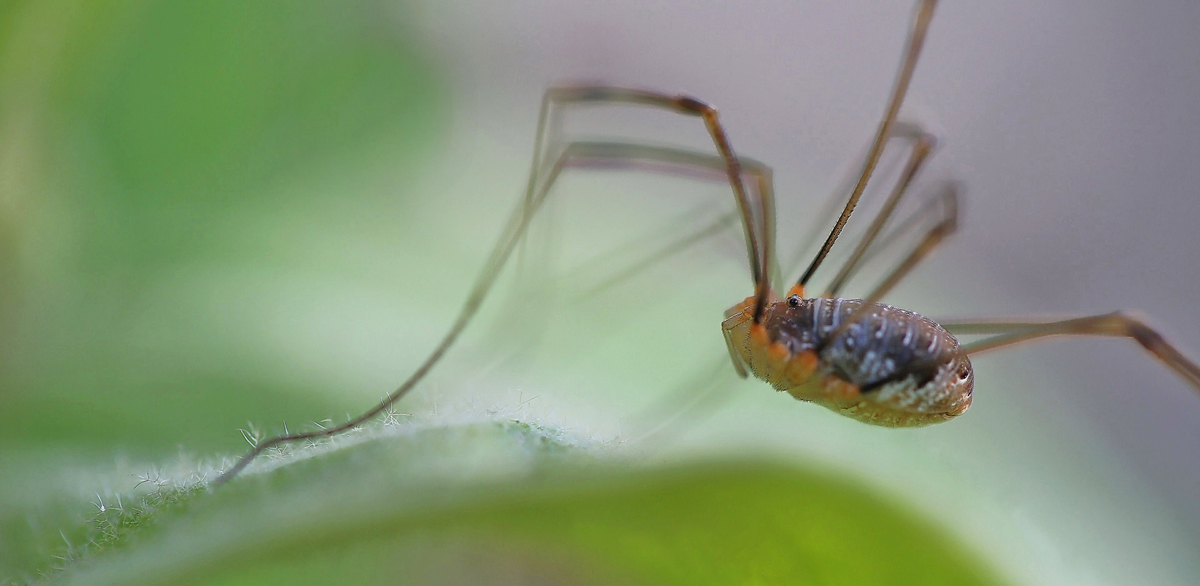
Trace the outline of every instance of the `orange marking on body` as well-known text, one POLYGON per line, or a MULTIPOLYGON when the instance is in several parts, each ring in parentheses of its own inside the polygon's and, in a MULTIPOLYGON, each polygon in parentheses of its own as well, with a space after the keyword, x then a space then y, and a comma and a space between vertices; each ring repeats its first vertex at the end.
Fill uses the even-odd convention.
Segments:
POLYGON ((790 288, 788 292, 788 296, 796 295, 802 298, 806 298, 804 288, 801 284, 795 284, 790 288))
POLYGON ((805 383, 816 371, 819 360, 815 352, 811 351, 805 351, 793 357, 789 362, 786 368, 786 374, 789 381, 793 386, 798 386, 805 383))
POLYGON ((778 342, 772 342, 768 348, 768 357, 773 361, 781 364, 787 362, 791 355, 790 351, 785 344, 778 342))
POLYGON ((768 333, 765 326, 761 323, 756 323, 751 326, 750 333, 750 339, 752 344, 764 349, 770 345, 770 341, 768 333))
POLYGON ((768 351, 770 344, 769 335, 764 325, 760 323, 753 323, 750 328, 748 339, 749 354, 751 362, 750 366, 755 376, 768 382, 772 382, 770 378, 770 365, 771 361, 768 357, 768 351))
POLYGON ((840 379, 835 376, 828 376, 822 383, 823 390, 830 399, 839 400, 850 400, 858 398, 861 393, 857 385, 840 379))
POLYGON ((790 351, 785 344, 778 342, 773 342, 767 348, 767 372, 764 378, 770 383, 778 388, 786 388, 785 372, 791 355, 790 351))

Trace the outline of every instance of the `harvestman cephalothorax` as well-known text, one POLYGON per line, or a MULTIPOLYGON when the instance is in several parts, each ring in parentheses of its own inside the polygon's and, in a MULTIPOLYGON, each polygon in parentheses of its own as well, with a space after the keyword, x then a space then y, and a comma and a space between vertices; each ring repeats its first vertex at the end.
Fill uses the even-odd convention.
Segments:
POLYGON ((813 260, 783 298, 779 298, 768 283, 774 260, 774 201, 771 169, 755 160, 736 156, 714 106, 689 96, 602 85, 567 85, 547 89, 542 103, 530 174, 524 195, 511 217, 458 317, 443 339, 407 381, 373 408, 343 424, 311 432, 287 434, 259 442, 216 481, 228 481, 264 450, 281 444, 336 435, 379 415, 410 391, 446 353, 476 313, 494 281, 563 170, 572 167, 631 168, 716 175, 730 183, 742 221, 754 285, 753 294, 726 311, 722 328, 734 367, 742 377, 750 373, 801 400, 817 403, 865 423, 895 427, 929 425, 961 415, 971 404, 973 385, 972 355, 1041 338, 1064 335, 1130 337, 1199 391, 1200 368, 1149 326, 1123 312, 1064 319, 1004 319, 937 323, 918 314, 878 302, 957 227, 957 187, 946 184, 932 201, 940 205, 922 208, 892 232, 916 229, 922 214, 937 213, 936 223, 864 299, 842 299, 837 294, 868 253, 933 149, 935 138, 916 125, 895 121, 931 22, 936 0, 919 1, 893 91, 856 183, 834 226, 813 260), (562 111, 576 105, 642 106, 700 119, 714 142, 717 154, 627 142, 558 142, 554 137, 562 111), (832 281, 819 296, 808 297, 806 286, 833 246, 867 186, 887 142, 895 139, 909 146, 907 162, 879 212, 832 281), (961 346, 953 334, 990 336, 961 346))

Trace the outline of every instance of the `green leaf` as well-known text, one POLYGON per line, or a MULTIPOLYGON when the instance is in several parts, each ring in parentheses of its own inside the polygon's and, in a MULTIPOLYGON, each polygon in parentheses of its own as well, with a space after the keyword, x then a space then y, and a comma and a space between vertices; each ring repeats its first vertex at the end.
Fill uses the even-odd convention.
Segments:
POLYGON ((486 421, 454 425, 393 424, 258 462, 233 482, 214 489, 197 480, 145 482, 122 500, 124 512, 91 522, 93 547, 53 576, 55 582, 73 584, 474 584, 478 583, 693 584, 992 584, 998 581, 954 540, 896 504, 850 481, 792 465, 768 462, 700 461, 647 468, 613 456, 610 449, 545 428, 511 421, 486 421))

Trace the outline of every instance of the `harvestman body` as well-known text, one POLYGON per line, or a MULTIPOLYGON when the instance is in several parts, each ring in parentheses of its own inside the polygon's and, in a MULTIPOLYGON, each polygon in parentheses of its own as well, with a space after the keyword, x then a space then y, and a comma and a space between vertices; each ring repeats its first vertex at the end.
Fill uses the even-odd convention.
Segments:
POLYGON ((745 233, 755 293, 726 311, 722 328, 734 367, 743 377, 750 373, 801 400, 814 402, 862 422, 893 427, 929 425, 961 415, 970 406, 974 380, 969 355, 1053 335, 1090 335, 1131 337, 1195 388, 1200 389, 1200 368, 1144 323, 1121 312, 1070 319, 1022 319, 937 323, 918 314, 878 302, 957 226, 957 187, 947 184, 929 207, 900 223, 892 235, 912 230, 929 208, 942 215, 876 289, 862 299, 839 299, 838 292, 868 253, 933 148, 935 139, 917 126, 896 121, 937 1, 923 0, 918 5, 896 84, 855 186, 833 228, 811 264, 782 299, 770 287, 774 242, 774 202, 771 168, 752 159, 736 156, 714 107, 692 97, 610 86, 565 86, 548 89, 542 103, 531 171, 526 190, 453 326, 432 353, 404 383, 377 406, 346 423, 316 431, 279 436, 260 442, 216 481, 228 481, 265 449, 281 444, 339 434, 377 416, 410 391, 444 355, 474 316, 500 271, 563 170, 571 167, 636 168, 720 177, 732 187, 745 233), (562 110, 573 105, 644 105, 702 119, 719 154, 625 142, 559 142, 555 137, 562 110), (895 187, 854 251, 820 296, 806 297, 806 285, 831 249, 861 197, 883 151, 891 139, 909 143, 908 160, 895 187), (953 334, 993 336, 961 346, 953 334))

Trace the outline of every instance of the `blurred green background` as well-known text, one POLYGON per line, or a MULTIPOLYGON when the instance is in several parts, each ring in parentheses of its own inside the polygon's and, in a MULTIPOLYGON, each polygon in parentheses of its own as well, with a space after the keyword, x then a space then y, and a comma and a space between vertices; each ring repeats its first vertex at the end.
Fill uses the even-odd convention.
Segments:
POLYGON ((363 208, 385 199, 386 210, 402 216, 406 189, 445 123, 445 91, 434 62, 397 26, 403 9, 374 2, 193 2, 5 3, 3 19, 0 122, 3 222, 0 227, 3 314, 0 427, 0 450, 83 448, 105 454, 120 449, 153 458, 172 453, 180 442, 199 452, 233 451, 241 441, 233 432, 248 421, 324 420, 338 405, 322 382, 284 374, 304 367, 264 361, 255 296, 260 290, 304 286, 286 278, 369 279, 370 263, 345 260, 328 237, 352 230, 363 208), (263 217, 290 219, 283 229, 263 217))

